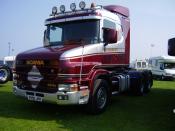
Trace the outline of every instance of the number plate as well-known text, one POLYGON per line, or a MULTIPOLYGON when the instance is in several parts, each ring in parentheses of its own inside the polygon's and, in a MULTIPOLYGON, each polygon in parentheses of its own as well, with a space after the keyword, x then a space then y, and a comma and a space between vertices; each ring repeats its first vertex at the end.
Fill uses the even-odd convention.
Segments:
POLYGON ((42 97, 35 96, 31 96, 29 95, 27 96, 28 100, 33 101, 43 102, 42 101, 42 97))
POLYGON ((60 100, 68 100, 68 96, 66 95, 59 95, 56 97, 60 100))

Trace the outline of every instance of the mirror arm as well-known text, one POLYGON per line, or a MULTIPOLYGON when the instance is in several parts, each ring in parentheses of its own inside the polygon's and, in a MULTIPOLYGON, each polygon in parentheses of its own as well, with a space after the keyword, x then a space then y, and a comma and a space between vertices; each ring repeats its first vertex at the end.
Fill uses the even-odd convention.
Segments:
POLYGON ((45 47, 49 46, 49 41, 46 35, 46 29, 44 32, 43 42, 44 46, 45 47))
POLYGON ((104 47, 108 45, 108 42, 104 42, 104 47))

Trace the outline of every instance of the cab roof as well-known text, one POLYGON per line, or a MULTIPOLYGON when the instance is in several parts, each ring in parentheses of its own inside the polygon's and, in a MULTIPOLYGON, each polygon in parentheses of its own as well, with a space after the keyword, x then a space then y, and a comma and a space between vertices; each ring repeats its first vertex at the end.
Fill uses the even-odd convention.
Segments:
POLYGON ((129 17, 129 9, 126 7, 125 7, 118 5, 109 5, 107 6, 103 6, 103 8, 113 13, 117 13, 122 15, 126 17, 129 17))

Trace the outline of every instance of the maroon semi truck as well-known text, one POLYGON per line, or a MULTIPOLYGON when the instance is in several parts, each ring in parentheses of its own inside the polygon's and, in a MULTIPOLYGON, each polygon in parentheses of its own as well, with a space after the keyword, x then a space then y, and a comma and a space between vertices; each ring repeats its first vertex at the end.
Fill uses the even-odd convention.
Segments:
POLYGON ((130 54, 130 25, 129 12, 128 8, 116 5, 102 6, 97 6, 92 3, 90 8, 85 8, 85 4, 82 0, 79 4, 80 9, 76 9, 76 4, 74 3, 70 4, 71 11, 65 11, 65 6, 61 4, 59 12, 57 7, 53 7, 51 16, 45 21, 46 29, 44 33, 44 46, 17 54, 14 74, 13 89, 14 94, 25 98, 29 100, 43 102, 53 103, 61 105, 80 105, 84 104, 87 105, 89 111, 93 113, 102 113, 106 108, 112 95, 118 94, 127 91, 129 91, 137 95, 142 95, 148 93, 153 83, 151 72, 146 70, 140 71, 133 70, 129 68, 130 54))

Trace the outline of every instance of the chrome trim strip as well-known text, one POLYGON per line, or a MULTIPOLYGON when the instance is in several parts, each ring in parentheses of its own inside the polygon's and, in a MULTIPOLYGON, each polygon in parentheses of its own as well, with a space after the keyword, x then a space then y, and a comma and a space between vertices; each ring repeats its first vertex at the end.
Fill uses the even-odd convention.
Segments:
MULTIPOLYGON (((106 65, 104 64, 102 65, 96 65, 93 67, 92 68, 90 72, 86 74, 82 74, 83 77, 88 76, 94 68, 98 68, 97 69, 101 67, 106 68, 111 68, 116 67, 120 66, 118 67, 123 66, 130 66, 127 64, 110 64, 106 65)), ((58 77, 80 77, 80 74, 58 74, 58 77)))
MULTIPOLYGON (((58 77, 80 77, 80 74, 58 74, 58 77)), ((87 76, 89 74, 82 74, 82 76, 87 76)))
MULTIPOLYGON (((83 55, 83 57, 87 57, 97 55, 111 55, 122 54, 126 54, 123 52, 114 52, 116 53, 112 52, 108 52, 104 53, 97 53, 91 54, 83 55)), ((74 56, 72 57, 61 57, 60 60, 67 60, 72 59, 81 58, 81 56, 74 56)))

